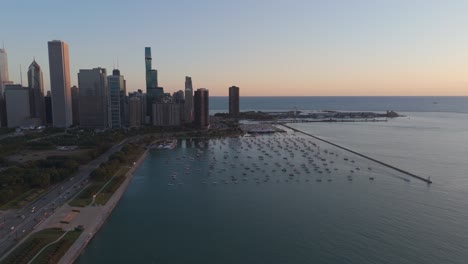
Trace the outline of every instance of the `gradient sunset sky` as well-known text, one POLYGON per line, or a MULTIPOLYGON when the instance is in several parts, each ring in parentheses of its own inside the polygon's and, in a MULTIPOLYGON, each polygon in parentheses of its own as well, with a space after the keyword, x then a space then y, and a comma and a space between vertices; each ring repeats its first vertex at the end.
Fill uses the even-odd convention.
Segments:
POLYGON ((468 95, 468 1, 412 0, 198 0, 131 0, 96 1, 92 0, 67 1, 61 0, 3 0, 0 6, 0 41, 3 40, 8 53, 10 77, 15 83, 20 81, 19 67, 21 63, 23 71, 23 84, 27 84, 26 70, 34 56, 43 69, 45 80, 45 89, 49 91, 49 79, 47 41, 59 39, 69 43, 72 84, 77 84, 77 74, 80 69, 103 67, 110 73, 117 60, 122 74, 126 77, 128 91, 145 88, 144 46, 152 47, 153 65, 159 72, 159 83, 168 93, 183 89, 185 76, 192 76, 194 88, 208 88, 211 95, 227 95, 229 85, 240 86, 242 96, 285 96, 326 96, 399 95, 403 96, 422 95, 468 95))

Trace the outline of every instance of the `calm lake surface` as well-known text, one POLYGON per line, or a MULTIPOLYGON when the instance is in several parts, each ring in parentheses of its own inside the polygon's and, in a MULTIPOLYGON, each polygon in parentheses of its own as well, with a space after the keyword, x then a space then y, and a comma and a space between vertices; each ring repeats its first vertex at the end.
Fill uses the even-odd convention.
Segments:
POLYGON ((406 113, 406 117, 379 123, 328 123, 294 124, 295 127, 425 177, 430 176, 434 183, 430 185, 340 150, 298 133, 289 133, 233 139, 179 142, 179 147, 173 150, 156 150, 151 153, 136 173, 133 181, 106 223, 88 246, 78 263, 389 263, 468 263, 468 114, 440 113, 406 113))

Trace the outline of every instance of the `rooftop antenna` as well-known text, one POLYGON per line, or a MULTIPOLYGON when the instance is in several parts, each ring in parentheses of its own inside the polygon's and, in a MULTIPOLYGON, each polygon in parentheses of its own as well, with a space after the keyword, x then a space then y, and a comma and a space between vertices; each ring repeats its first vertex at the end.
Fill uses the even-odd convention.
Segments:
POLYGON ((117 69, 119 69, 119 59, 117 57, 117 69))
POLYGON ((115 71, 115 60, 113 58, 113 68, 115 71))

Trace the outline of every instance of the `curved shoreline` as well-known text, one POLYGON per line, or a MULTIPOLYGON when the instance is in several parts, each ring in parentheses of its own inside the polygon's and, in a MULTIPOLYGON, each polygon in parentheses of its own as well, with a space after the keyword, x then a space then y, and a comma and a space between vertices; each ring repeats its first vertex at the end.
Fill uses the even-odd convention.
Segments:
POLYGON ((97 211, 94 216, 94 220, 89 227, 85 228, 84 232, 80 236, 60 260, 58 263, 68 264, 76 261, 83 252, 88 244, 106 221, 113 210, 118 203, 130 184, 134 176, 136 170, 140 167, 141 163, 145 160, 148 154, 148 150, 145 151, 136 162, 134 166, 127 172, 125 181, 123 182, 104 206, 99 206, 97 211))

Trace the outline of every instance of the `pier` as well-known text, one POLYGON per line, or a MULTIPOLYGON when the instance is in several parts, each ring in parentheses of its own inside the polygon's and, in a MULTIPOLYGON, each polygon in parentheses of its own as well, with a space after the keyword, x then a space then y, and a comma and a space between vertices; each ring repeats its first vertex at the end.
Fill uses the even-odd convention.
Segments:
POLYGON ((429 178, 425 178, 414 174, 405 170, 396 167, 391 165, 375 159, 366 155, 362 154, 347 148, 336 144, 318 137, 300 130, 289 126, 283 123, 281 125, 292 130, 306 135, 326 143, 336 147, 354 154, 382 165, 386 167, 390 168, 399 172, 427 183, 428 184, 432 184, 432 182, 429 178))

